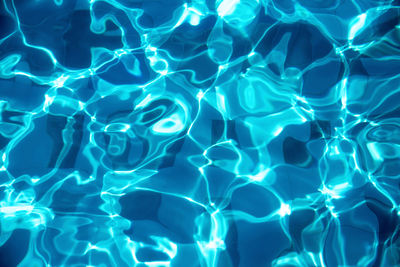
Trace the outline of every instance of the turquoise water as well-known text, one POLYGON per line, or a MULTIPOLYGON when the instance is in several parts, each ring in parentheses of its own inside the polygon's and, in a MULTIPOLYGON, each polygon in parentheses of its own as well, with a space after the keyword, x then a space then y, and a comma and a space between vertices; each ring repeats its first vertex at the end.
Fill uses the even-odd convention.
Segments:
POLYGON ((282 0, 87 0, 2 0, 0 7, 0 266, 180 266, 184 267, 333 266, 400 266, 400 181, 400 2, 382 0, 326 1, 282 0))

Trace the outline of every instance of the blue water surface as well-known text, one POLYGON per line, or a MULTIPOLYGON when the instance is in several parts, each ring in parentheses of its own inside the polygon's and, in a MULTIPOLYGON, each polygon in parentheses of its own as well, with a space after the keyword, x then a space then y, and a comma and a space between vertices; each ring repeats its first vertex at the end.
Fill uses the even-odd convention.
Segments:
POLYGON ((395 0, 95 0, 2 0, 0 4, 0 266, 42 267, 49 266, 151 266, 206 267, 400 266, 400 1, 395 0))

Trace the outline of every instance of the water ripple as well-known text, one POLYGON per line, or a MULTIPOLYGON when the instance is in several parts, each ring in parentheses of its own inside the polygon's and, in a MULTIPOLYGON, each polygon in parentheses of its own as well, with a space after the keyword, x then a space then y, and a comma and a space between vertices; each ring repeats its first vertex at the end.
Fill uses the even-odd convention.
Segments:
POLYGON ((200 0, 72 0, 37 1, 3 0, 0 7, 0 266, 11 266, 322 266, 400 266, 399 224, 400 130, 399 112, 400 64, 400 2, 395 0, 378 1, 200 0))

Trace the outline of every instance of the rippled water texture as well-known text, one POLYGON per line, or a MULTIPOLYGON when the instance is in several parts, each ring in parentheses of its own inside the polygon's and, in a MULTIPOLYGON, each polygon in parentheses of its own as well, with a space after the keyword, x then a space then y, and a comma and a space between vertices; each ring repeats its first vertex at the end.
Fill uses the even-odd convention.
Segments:
POLYGON ((1 0, 0 8, 0 266, 42 267, 47 266, 176 266, 180 267, 337 266, 400 266, 400 1, 368 0, 81 0, 1 0))

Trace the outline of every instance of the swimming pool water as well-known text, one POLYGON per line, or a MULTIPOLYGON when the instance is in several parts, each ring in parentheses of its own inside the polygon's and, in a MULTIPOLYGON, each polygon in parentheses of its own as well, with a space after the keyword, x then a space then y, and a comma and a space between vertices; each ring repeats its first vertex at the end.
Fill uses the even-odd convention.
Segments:
POLYGON ((40 267, 45 266, 110 266, 247 267, 270 266, 400 266, 400 12, 398 0, 327 0, 323 1, 285 0, 2 0, 0 7, 0 266, 40 267))

